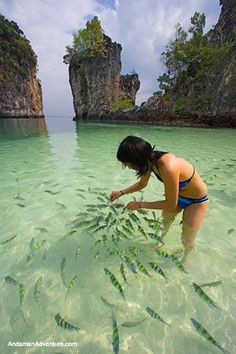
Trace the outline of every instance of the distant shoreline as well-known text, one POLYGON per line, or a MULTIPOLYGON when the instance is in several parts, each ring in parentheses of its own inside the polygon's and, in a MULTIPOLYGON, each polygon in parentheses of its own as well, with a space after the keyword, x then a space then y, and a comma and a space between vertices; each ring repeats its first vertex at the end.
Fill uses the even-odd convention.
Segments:
POLYGON ((174 118, 170 116, 168 117, 160 117, 153 119, 151 119, 148 117, 140 119, 139 118, 135 119, 136 118, 130 119, 117 119, 105 117, 101 118, 96 117, 83 119, 84 118, 78 118, 74 117, 73 120, 77 122, 98 122, 102 123, 123 124, 138 124, 153 125, 177 127, 182 127, 205 128, 221 128, 236 129, 236 117, 231 117, 225 120, 225 118, 219 117, 214 116, 214 117, 209 116, 205 117, 176 117, 174 118))
POLYGON ((33 119, 41 118, 45 118, 45 115, 41 114, 30 114, 32 115, 26 114, 21 114, 23 115, 15 114, 16 115, 12 114, 3 114, 5 115, 0 115, 0 119, 28 119, 35 118, 33 119))
MULTIPOLYGON (((177 127, 200 128, 206 128, 210 129, 212 128, 221 129, 219 128, 236 129, 236 119, 233 117, 227 121, 221 118, 211 117, 197 118, 193 121, 193 117, 189 118, 185 117, 177 117, 175 118, 171 117, 151 119, 150 118, 138 119, 116 119, 112 118, 104 117, 102 119, 98 116, 91 118, 87 118, 85 119, 68 116, 68 120, 72 120, 77 123, 81 122, 96 123, 121 124, 120 125, 130 124, 134 125, 136 124, 151 125, 171 127, 177 127)), ((8 115, 0 116, 0 120, 7 119, 7 120, 16 119, 46 119, 45 115, 39 115, 36 114, 32 115, 8 115)), ((60 116, 52 116, 48 115, 48 117, 53 117, 57 119, 56 117, 60 118, 60 116)))

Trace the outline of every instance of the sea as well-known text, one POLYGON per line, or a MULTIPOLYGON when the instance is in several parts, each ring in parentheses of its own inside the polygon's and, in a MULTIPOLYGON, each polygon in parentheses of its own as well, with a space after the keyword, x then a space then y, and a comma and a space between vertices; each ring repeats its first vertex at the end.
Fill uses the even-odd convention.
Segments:
POLYGON ((119 124, 106 122, 72 121, 72 117, 53 117, 42 119, 0 119, 0 319, 1 327, 0 354, 13 353, 58 354, 69 353, 92 354, 126 353, 133 354, 216 354, 220 352, 236 353, 236 131, 232 129, 211 129, 134 124, 119 124), (196 169, 208 186, 209 192, 209 205, 205 220, 197 235, 195 248, 190 255, 188 270, 183 269, 181 261, 181 214, 177 217, 162 245, 158 237, 162 229, 161 212, 156 210, 128 211, 125 207, 128 202, 134 200, 154 201, 163 199, 163 186, 153 175, 144 191, 123 196, 112 204, 108 200, 111 192, 123 189, 138 181, 134 171, 124 168, 115 156, 120 142, 128 135, 140 136, 160 150, 171 152, 188 160, 196 169))

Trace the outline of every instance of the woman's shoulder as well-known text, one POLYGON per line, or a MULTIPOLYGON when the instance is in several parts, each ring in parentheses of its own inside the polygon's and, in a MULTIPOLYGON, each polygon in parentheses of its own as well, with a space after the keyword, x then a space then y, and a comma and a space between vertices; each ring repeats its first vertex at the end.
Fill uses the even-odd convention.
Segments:
POLYGON ((161 156, 161 157, 158 161, 158 167, 163 171, 168 171, 170 172, 181 168, 181 159, 172 153, 168 153, 161 156))
POLYGON ((169 152, 164 154, 158 159, 158 165, 174 164, 178 163, 179 157, 178 157, 172 153, 169 152))

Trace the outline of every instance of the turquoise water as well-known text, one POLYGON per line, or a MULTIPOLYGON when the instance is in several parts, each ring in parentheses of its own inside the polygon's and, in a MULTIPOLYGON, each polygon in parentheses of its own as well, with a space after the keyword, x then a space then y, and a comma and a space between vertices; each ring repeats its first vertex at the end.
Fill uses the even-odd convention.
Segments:
MULTIPOLYGON (((138 125, 124 125, 89 123, 73 123, 70 118, 49 118, 45 120, 0 120, 0 207, 1 213, 0 234, 1 310, 0 314, 1 332, 0 353, 62 353, 101 354, 112 353, 112 311, 116 318, 119 334, 119 353, 138 354, 189 354, 220 353, 219 349, 200 336, 193 327, 190 319, 194 318, 206 328, 219 344, 232 353, 236 352, 235 332, 236 328, 236 223, 235 219, 236 203, 236 175, 235 167, 236 157, 235 130, 178 128, 138 125), (136 177, 133 171, 123 168, 115 159, 118 143, 126 136, 131 134, 141 136, 162 150, 170 151, 187 159, 195 166, 208 184, 210 200, 207 216, 196 240, 196 248, 190 258, 190 273, 181 272, 170 260, 157 256, 152 250, 153 240, 142 236, 133 220, 134 230, 126 239, 112 235, 115 228, 86 231, 81 222, 86 219, 97 221, 97 225, 104 225, 103 215, 108 215, 110 208, 100 208, 87 207, 88 204, 102 205, 112 190, 119 190, 135 182, 136 177), (139 271, 135 274, 123 263, 128 284, 123 280, 120 271, 121 258, 116 253, 117 249, 132 258, 128 247, 135 247, 137 257, 149 272, 151 277, 139 271), (214 287, 205 287, 204 290, 222 309, 212 308, 197 295, 191 285, 216 281, 221 280, 221 284, 214 287), (22 347, 7 347, 9 342, 52 342, 77 343, 77 347, 22 347), (57 325, 54 317, 58 313, 68 322, 80 327, 80 331, 70 331, 57 325), (123 288, 125 300, 111 282, 109 276, 104 271, 104 267, 108 268, 115 276, 123 288), (4 280, 9 275, 18 282, 24 284, 25 293, 20 307, 19 287, 4 280), (168 282, 150 267, 148 262, 155 262, 160 265, 168 278, 168 282), (77 279, 68 294, 61 272, 61 264, 65 256, 64 274, 66 286, 75 275, 77 279), (148 306, 154 309, 169 325, 150 317, 146 310, 148 306), (123 327, 122 322, 135 321, 146 319, 135 327, 123 327), (34 295, 35 283, 40 277, 41 281, 38 295, 34 295), (104 234, 108 237, 106 242, 97 242, 104 234), (88 216, 76 215, 88 209, 88 216), (114 306, 105 305, 101 297, 114 306), (74 251, 79 247, 79 255, 74 251)), ((180 247, 181 219, 177 218, 166 239, 163 249, 171 254, 180 247)), ((137 199, 153 200, 162 198, 163 187, 153 176, 143 193, 133 194, 137 199)), ((112 216, 120 229, 129 217, 127 210, 122 214, 118 207, 112 216)), ((147 233, 152 231, 149 223, 138 213, 140 224, 147 233)), ((126 203, 133 198, 129 195, 119 199, 117 203, 126 203)), ((151 210, 145 218, 154 219, 151 210)), ((156 219, 160 216, 160 212, 155 212, 156 219)))

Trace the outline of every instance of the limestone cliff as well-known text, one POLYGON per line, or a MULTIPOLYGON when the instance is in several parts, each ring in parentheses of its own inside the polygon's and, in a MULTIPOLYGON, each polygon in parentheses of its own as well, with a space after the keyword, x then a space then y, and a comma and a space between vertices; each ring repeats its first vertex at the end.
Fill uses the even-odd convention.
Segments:
POLYGON ((185 80, 178 82, 175 88, 166 92, 163 96, 155 95, 149 98, 147 102, 140 107, 133 110, 125 117, 116 117, 116 119, 121 119, 154 121, 160 124, 219 127, 236 127, 236 38, 235 34, 236 22, 236 0, 219 0, 222 7, 220 16, 217 25, 206 36, 213 47, 222 48, 221 60, 215 60, 209 70, 202 73, 195 64, 195 74, 193 77, 188 71, 185 80))
POLYGON ((220 4, 222 7, 222 9, 218 22, 214 28, 214 30, 210 31, 211 37, 211 42, 212 42, 217 46, 219 46, 228 41, 232 41, 233 39, 233 32, 235 28, 236 24, 236 4, 235 0, 220 0, 220 4))
POLYGON ((204 67, 197 62, 193 61, 193 65, 189 67, 184 77, 178 81, 173 89, 166 90, 165 95, 156 94, 151 97, 139 107, 135 107, 129 110, 121 110, 117 111, 112 115, 103 116, 103 119, 111 119, 117 121, 127 121, 151 123, 156 123, 162 125, 189 126, 198 127, 236 127, 236 0, 220 0, 221 12, 218 22, 215 27, 204 36, 210 47, 209 65, 204 67), (218 59, 214 54, 219 55, 218 59))
POLYGON ((4 16, 0 15, 0 99, 0 118, 7 117, 43 117, 42 93, 40 81, 36 78, 37 68, 37 57, 33 51, 29 41, 25 37, 23 33, 15 22, 7 20, 4 16))
POLYGON ((111 41, 109 37, 103 34, 105 42, 105 54, 98 53, 100 54, 78 58, 75 57, 70 60, 69 69, 69 79, 72 91, 74 107, 76 118, 82 118, 97 119, 101 118, 103 114, 107 114, 114 111, 120 101, 129 100, 134 106, 136 93, 138 91, 140 84, 137 74, 127 75, 124 76, 120 74, 121 70, 121 61, 120 57, 122 48, 120 44, 111 41))

